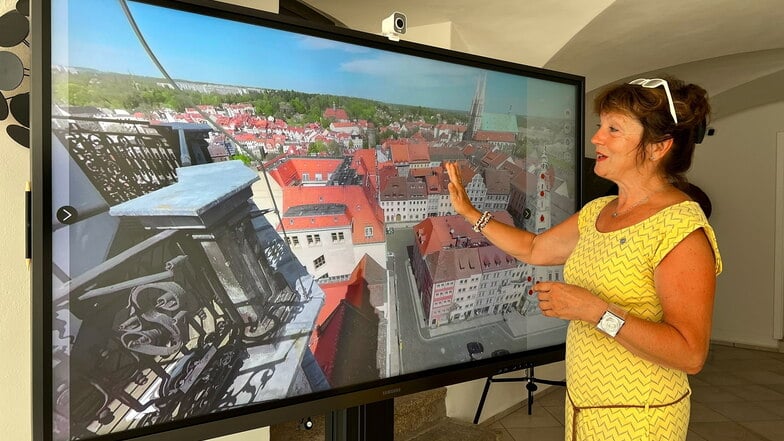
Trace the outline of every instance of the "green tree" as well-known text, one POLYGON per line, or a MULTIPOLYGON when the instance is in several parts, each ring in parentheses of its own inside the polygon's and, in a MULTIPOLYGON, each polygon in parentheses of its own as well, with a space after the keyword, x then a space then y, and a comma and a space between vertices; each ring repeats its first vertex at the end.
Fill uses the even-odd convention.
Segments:
POLYGON ((311 154, 316 154, 327 151, 328 148, 326 143, 320 140, 317 140, 310 144, 308 148, 308 153, 311 154))
POLYGON ((249 156, 244 154, 238 153, 237 153, 231 156, 232 161, 233 160, 241 160, 244 164, 249 166, 252 162, 252 158, 249 156))

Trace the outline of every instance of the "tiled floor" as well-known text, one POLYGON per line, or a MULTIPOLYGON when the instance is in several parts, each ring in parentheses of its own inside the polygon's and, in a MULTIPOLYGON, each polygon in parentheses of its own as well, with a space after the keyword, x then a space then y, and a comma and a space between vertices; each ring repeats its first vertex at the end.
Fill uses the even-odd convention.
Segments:
MULTIPOLYGON (((744 349, 721 345, 712 345, 706 365, 702 372, 689 378, 693 392, 691 419, 687 441, 727 441, 732 440, 767 441, 784 441, 784 353, 744 349)), ((528 415, 526 406, 493 423, 490 427, 502 431, 501 441, 562 441, 564 437, 563 419, 565 394, 563 388, 557 387, 549 390, 534 401, 532 415, 528 415)))

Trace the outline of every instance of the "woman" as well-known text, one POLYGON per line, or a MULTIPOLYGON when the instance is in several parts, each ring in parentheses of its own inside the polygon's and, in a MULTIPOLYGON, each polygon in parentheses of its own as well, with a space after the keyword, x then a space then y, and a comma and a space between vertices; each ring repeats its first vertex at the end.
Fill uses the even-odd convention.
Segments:
POLYGON ((695 142, 700 142, 710 109, 704 88, 673 79, 640 80, 607 88, 595 99, 595 110, 601 121, 591 141, 596 147, 595 173, 617 184, 619 195, 595 199, 562 223, 538 235, 494 221, 471 206, 455 164, 448 164, 450 195, 454 209, 497 246, 516 258, 534 265, 564 265, 565 283, 541 281, 534 286, 543 315, 569 320, 566 347, 567 398, 566 403, 566 440, 686 440, 690 409, 687 374, 700 372, 708 353, 716 277, 722 268, 714 233, 698 204, 681 191, 689 186, 683 175, 690 168, 695 142))

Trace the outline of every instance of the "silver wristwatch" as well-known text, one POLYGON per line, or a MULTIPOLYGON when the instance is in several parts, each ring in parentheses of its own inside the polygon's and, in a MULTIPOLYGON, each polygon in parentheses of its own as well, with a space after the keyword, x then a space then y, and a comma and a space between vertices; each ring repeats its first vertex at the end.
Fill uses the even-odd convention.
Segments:
POLYGON ((608 309, 602 316, 597 325, 596 328, 601 331, 613 338, 617 335, 621 328, 625 324, 625 320, 621 317, 615 314, 608 309))

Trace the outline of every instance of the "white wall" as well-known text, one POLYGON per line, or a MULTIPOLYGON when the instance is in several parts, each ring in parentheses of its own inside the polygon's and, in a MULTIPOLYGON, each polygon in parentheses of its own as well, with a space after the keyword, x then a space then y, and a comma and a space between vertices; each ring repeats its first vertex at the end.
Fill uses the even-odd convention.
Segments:
POLYGON ((29 440, 31 436, 30 424, 31 418, 31 300, 29 276, 24 258, 25 245, 24 240, 25 215, 24 202, 24 187, 28 178, 29 162, 28 149, 15 144, 6 133, 7 120, 0 123, 0 151, 2 159, 0 163, 0 193, 3 207, 0 211, 0 241, 2 248, 0 255, 0 267, 2 271, 2 280, 0 284, 0 346, 4 354, 0 357, 0 435, 4 440, 29 440))
MULTIPOLYGON (((0 241, 2 248, 0 255, 0 266, 2 273, 0 284, 0 346, 4 354, 0 357, 0 435, 3 439, 16 440, 27 440, 31 438, 31 326, 31 299, 29 278, 24 256, 25 249, 24 236, 25 219, 24 190, 29 174, 29 150, 17 144, 7 135, 6 126, 17 123, 10 117, 0 123, 0 193, 3 206, 0 210, 0 241)), ((22 45, 12 48, 1 48, 16 53, 26 68, 30 66, 29 50, 22 45)), ((15 91, 3 91, 5 98, 29 91, 29 78, 25 78, 22 84, 15 91)), ((16 1, 0 0, 0 16, 15 7, 16 1)))
POLYGON ((724 271, 718 280, 712 338, 716 340, 772 348, 776 348, 779 342, 773 338, 774 298, 775 214, 776 159, 777 132, 784 131, 784 101, 737 112, 715 121, 711 124, 716 130, 715 136, 709 137, 697 149, 690 180, 704 190, 712 200, 713 214, 710 220, 715 229, 724 264, 724 271))

